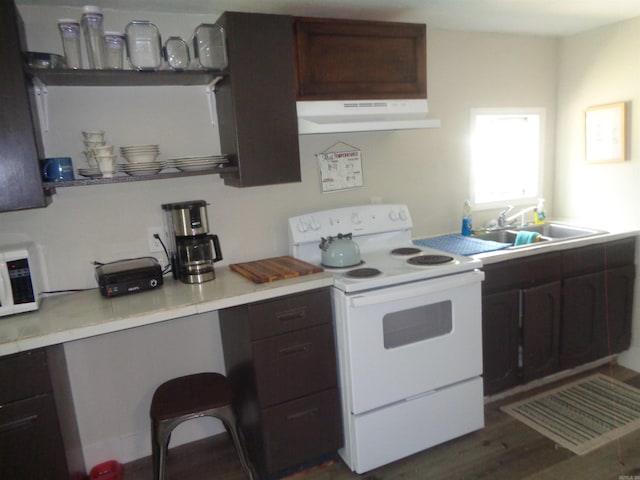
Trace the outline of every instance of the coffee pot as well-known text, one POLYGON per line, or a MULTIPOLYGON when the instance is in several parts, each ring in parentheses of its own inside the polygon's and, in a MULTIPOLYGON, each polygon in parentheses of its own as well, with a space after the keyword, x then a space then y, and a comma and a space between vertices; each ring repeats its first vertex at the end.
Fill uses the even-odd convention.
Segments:
POLYGON ((215 279, 214 263, 222 260, 222 256, 218 237, 209 233, 208 219, 205 200, 197 200, 177 203, 163 204, 162 208, 165 212, 165 226, 171 252, 170 253, 173 276, 186 284, 203 283, 215 279))

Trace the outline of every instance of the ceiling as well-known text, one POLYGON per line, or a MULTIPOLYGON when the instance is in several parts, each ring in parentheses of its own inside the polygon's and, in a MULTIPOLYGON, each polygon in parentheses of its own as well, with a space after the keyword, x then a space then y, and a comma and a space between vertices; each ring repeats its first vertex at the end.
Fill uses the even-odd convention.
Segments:
MULTIPOLYGON (((640 0, 144 0, 114 0, 104 1, 96 0, 97 4, 105 8, 128 10, 163 12, 202 13, 230 11, 289 14, 299 16, 313 16, 426 23, 430 27, 460 30, 532 34, 556 36, 566 36, 636 17, 640 17, 640 0)), ((17 0, 17 4, 32 5, 64 5, 80 7, 87 4, 87 0, 17 0)))

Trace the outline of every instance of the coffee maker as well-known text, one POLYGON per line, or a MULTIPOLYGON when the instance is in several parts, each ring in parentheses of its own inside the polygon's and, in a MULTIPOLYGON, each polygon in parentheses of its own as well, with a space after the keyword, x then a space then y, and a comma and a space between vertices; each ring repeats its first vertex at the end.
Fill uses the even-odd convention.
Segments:
POLYGON ((173 277, 185 283, 193 284, 206 282, 215 279, 214 262, 223 260, 217 235, 210 235, 206 206, 206 202, 201 200, 162 204, 165 215, 165 227, 169 246, 173 277))

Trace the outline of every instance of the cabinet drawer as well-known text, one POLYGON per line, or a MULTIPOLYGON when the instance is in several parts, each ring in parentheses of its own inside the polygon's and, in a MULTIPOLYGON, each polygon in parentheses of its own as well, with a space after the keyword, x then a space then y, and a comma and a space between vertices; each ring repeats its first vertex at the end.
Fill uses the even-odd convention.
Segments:
POLYGON ((568 277, 595 272, 603 270, 605 265, 605 244, 597 244, 564 251, 563 256, 563 276, 568 277))
POLYGON ((562 256, 560 252, 552 252, 554 253, 532 255, 531 256, 488 265, 483 268, 486 275, 482 287, 484 293, 507 289, 518 288, 524 288, 538 284, 556 280, 561 277, 562 269, 562 256))
POLYGON ((264 439, 268 472, 273 473, 335 451, 342 446, 342 427, 339 397, 337 389, 330 389, 320 393, 270 408, 263 411, 264 439))
POLYGON ((634 237, 606 243, 606 258, 607 268, 614 268, 629 265, 633 265, 635 262, 635 250, 636 238, 634 237))
POLYGON ((332 318, 330 293, 328 289, 323 289, 296 295, 292 295, 271 301, 257 303, 249 305, 249 316, 251 328, 251 338, 254 340, 301 329, 311 326, 326 323, 330 323, 332 318))
POLYGON ((54 400, 49 393, 14 402, 3 406, 0 410, 0 449, 2 456, 0 463, 0 478, 16 480, 25 479, 40 479, 61 480, 70 478, 65 461, 65 455, 56 415, 54 400))
POLYGON ((0 405, 10 402, 30 397, 41 393, 45 393, 51 391, 51 385, 44 350, 36 350, 5 357, 0 360, 0 400, 0 405))
POLYGON ((256 378, 259 402, 261 407, 265 407, 300 397, 336 386, 336 364, 333 333, 331 324, 326 324, 254 342, 253 346, 255 362, 256 378))

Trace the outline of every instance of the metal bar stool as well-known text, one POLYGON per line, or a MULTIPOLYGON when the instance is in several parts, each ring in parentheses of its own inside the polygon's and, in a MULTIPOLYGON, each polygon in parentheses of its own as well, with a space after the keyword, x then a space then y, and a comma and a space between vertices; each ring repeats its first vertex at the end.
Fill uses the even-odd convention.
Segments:
POLYGON ((189 375, 172 379, 162 384, 155 390, 150 408, 153 471, 155 480, 164 480, 165 466, 171 432, 176 426, 188 420, 205 416, 215 417, 221 421, 232 439, 242 467, 251 480, 255 479, 237 428, 237 421, 233 409, 233 393, 229 380, 221 374, 208 372, 189 375))

